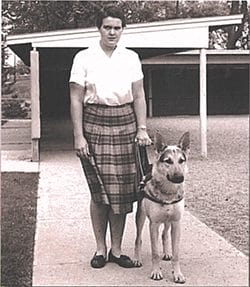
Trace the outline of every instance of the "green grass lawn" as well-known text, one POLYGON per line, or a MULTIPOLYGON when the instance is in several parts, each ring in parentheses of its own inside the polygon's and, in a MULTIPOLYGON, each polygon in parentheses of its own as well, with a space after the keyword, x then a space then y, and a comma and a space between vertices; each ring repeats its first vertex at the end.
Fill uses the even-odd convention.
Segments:
POLYGON ((35 173, 18 173, 13 172, 9 173, 1 173, 1 198, 2 202, 1 225, 1 286, 16 287, 14 286, 21 287, 32 286, 32 271, 33 263, 34 241, 36 221, 37 191, 39 174, 35 173))

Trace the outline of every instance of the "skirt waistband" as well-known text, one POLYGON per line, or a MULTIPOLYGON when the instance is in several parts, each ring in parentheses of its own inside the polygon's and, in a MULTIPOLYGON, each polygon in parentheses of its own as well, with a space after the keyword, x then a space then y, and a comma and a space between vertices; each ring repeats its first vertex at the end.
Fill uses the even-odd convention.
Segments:
POLYGON ((133 102, 129 102, 131 103, 128 103, 120 105, 113 105, 115 106, 101 104, 89 103, 85 106, 88 106, 98 107, 105 108, 112 108, 110 109, 118 108, 122 108, 128 106, 132 106, 133 102))
POLYGON ((134 111, 132 105, 133 104, 128 104, 112 107, 114 106, 109 106, 94 104, 88 104, 85 108, 83 115, 84 125, 89 124, 104 126, 114 127, 115 126, 121 126, 134 125, 136 121, 134 111))

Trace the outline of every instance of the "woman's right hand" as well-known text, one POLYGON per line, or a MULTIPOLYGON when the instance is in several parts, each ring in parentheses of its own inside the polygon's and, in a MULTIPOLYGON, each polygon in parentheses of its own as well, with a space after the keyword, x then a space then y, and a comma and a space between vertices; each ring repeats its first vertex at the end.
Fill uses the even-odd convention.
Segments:
POLYGON ((78 136, 80 137, 75 137, 75 141, 74 146, 76 153, 77 156, 80 157, 86 157, 90 156, 90 154, 88 144, 84 136, 78 136))

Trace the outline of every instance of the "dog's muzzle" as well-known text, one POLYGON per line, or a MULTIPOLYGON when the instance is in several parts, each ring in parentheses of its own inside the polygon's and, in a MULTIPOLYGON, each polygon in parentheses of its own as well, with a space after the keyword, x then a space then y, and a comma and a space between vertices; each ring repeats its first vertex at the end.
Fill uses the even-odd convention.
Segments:
POLYGON ((175 174, 174 175, 170 177, 171 176, 167 175, 167 179, 171 182, 177 184, 179 184, 183 182, 184 181, 184 177, 183 175, 175 174))

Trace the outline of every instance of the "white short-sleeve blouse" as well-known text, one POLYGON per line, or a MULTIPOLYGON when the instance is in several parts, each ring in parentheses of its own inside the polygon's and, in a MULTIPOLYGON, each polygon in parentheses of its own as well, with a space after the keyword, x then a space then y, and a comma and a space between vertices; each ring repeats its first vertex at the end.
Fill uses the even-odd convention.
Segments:
POLYGON ((88 49, 78 52, 74 58, 69 81, 74 82, 84 87, 86 91, 84 99, 84 103, 101 104, 113 106, 120 105, 133 102, 132 87, 132 83, 137 81, 143 78, 143 74, 140 61, 138 55, 133 51, 121 46, 117 46, 111 57, 107 56, 98 43, 96 46, 89 47, 88 49))

